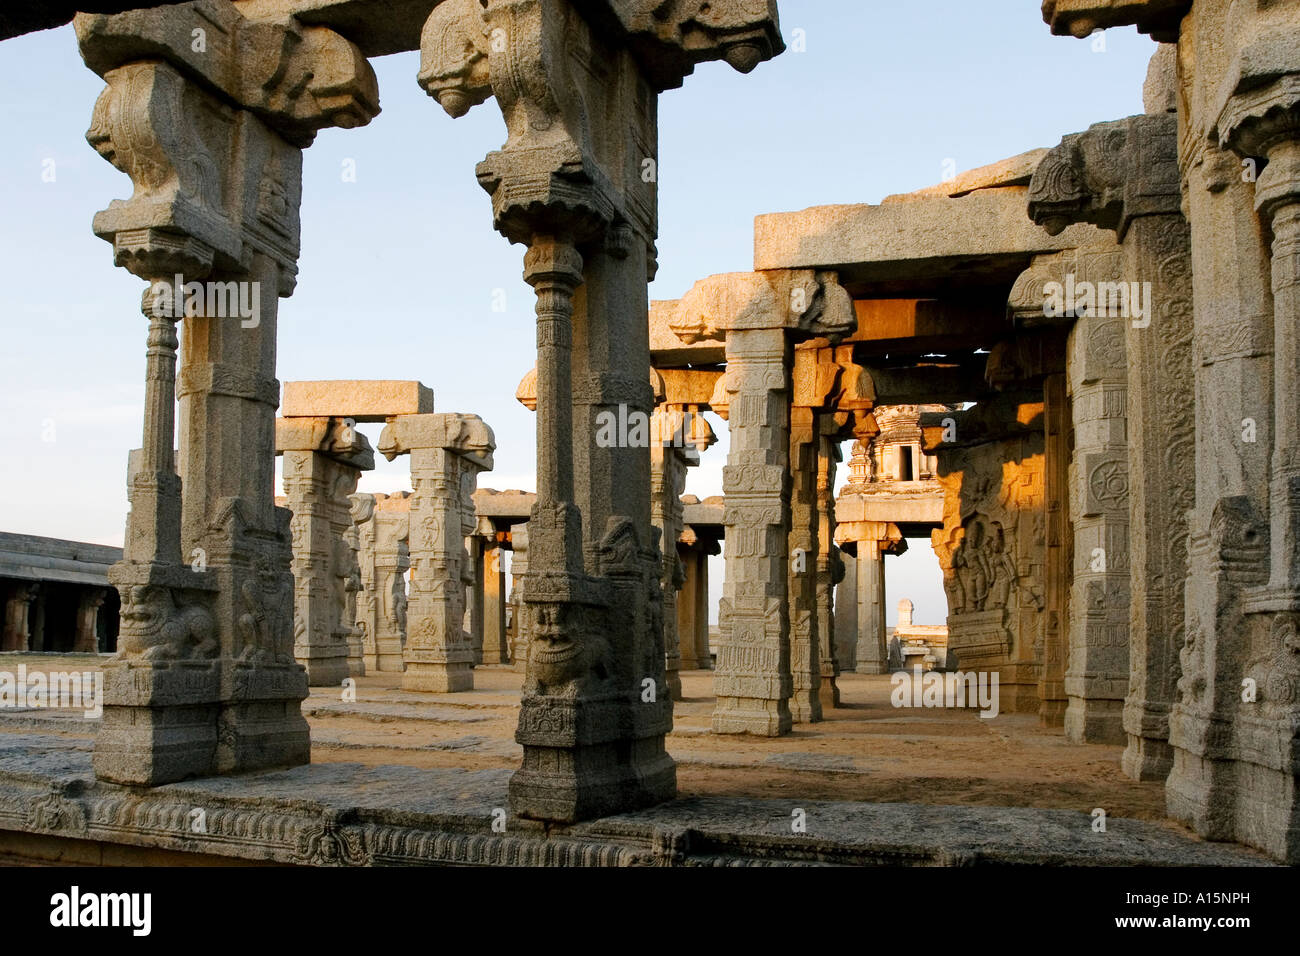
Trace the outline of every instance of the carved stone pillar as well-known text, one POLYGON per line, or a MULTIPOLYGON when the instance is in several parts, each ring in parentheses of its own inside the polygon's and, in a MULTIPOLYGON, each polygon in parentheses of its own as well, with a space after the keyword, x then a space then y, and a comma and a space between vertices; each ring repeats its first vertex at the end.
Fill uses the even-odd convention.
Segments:
POLYGON ((823 709, 839 706, 840 693, 836 680, 840 667, 836 659, 835 620, 835 586, 844 576, 844 568, 839 549, 834 543, 835 527, 835 481, 836 463, 840 460, 839 443, 833 416, 821 415, 818 419, 820 432, 817 463, 817 539, 818 545, 816 591, 816 608, 820 663, 820 678, 819 693, 823 709))
MULTIPOLYGON (((1122 281, 1141 295, 1148 309, 1124 318, 1128 392, 1126 432, 1129 459, 1131 570, 1130 575, 1129 686, 1122 716, 1128 744, 1123 758, 1124 772, 1137 779, 1165 779, 1173 760, 1168 742, 1168 716, 1175 695, 1187 561, 1187 516, 1194 504, 1194 428, 1191 347, 1192 332, 1189 230, 1181 212, 1175 116, 1165 111, 1173 86, 1171 56, 1155 56, 1148 84, 1150 114, 1098 125, 1068 138, 1044 160, 1030 190, 1030 214, 1053 229, 1057 223, 1087 221, 1116 232, 1121 241, 1122 281)), ((1096 563, 1094 556, 1082 555, 1084 565, 1096 563)))
POLYGON ((931 535, 943 574, 948 600, 949 647, 963 672, 998 672, 1002 711, 1038 714, 1039 663, 1045 624, 1044 564, 1046 560, 1042 389, 1035 393, 1009 391, 961 412, 922 413, 923 449, 937 458, 940 483, 944 491, 944 527, 931 535))
POLYGON ((93 654, 99 652, 99 637, 98 633, 99 611, 105 600, 105 592, 103 588, 87 587, 81 593, 77 612, 76 629, 72 652, 93 654))
POLYGON ((351 524, 344 535, 348 575, 346 585, 346 604, 343 622, 348 631, 348 668, 350 676, 363 676, 366 672, 365 662, 368 655, 373 661, 374 631, 374 529, 373 522, 375 499, 373 495, 355 493, 349 496, 351 524))
POLYGON ((15 585, 6 597, 3 643, 0 650, 9 651, 26 651, 30 649, 30 620, 32 606, 39 592, 40 585, 36 583, 15 585))
POLYGON ((819 520, 817 474, 821 438, 816 415, 810 407, 796 405, 790 409, 790 530, 788 538, 788 607, 790 634, 791 697, 789 706, 793 722, 810 723, 822 720, 820 685, 821 652, 818 628, 817 577, 821 549, 818 542, 819 520))
POLYGON ((1039 683, 1039 719, 1043 726, 1060 727, 1064 725, 1067 702, 1065 676, 1069 653, 1070 594, 1073 575, 1074 534, 1071 522, 1069 497, 1071 452, 1073 445, 1073 420, 1065 373, 1056 373, 1045 377, 1044 384, 1046 532, 1045 590, 1046 616, 1042 662, 1039 683))
POLYGON ((709 648, 708 625, 709 608, 708 589, 708 557, 719 552, 718 543, 710 538, 701 538, 691 528, 687 528, 678 545, 679 560, 683 569, 683 585, 678 595, 677 605, 678 629, 681 658, 681 669, 686 670, 711 670, 713 665, 709 648))
POLYGON ((683 529, 683 508, 681 497, 684 491, 688 466, 699 464, 699 452, 684 445, 686 419, 681 411, 670 406, 660 406, 650 420, 651 522, 660 532, 660 548, 663 564, 661 582, 663 605, 666 682, 673 700, 682 700, 682 692, 679 672, 682 662, 678 624, 678 593, 685 581, 676 543, 683 529))
POLYGON ((790 732, 791 716, 788 702, 791 691, 786 551, 790 531, 788 461, 789 436, 788 401, 790 354, 784 329, 738 330, 728 333, 726 382, 730 444, 728 463, 724 469, 726 571, 719 620, 719 642, 715 689, 717 701, 712 723, 714 732, 776 736, 790 732))
POLYGON ((530 637, 529 630, 527 626, 523 600, 528 576, 529 556, 528 523, 522 523, 511 527, 512 548, 510 601, 511 615, 512 662, 515 670, 522 673, 526 670, 530 637))
POLYGON ((842 550, 840 557, 844 570, 843 576, 835 589, 835 630, 836 660, 841 671, 856 671, 856 652, 859 629, 857 614, 858 601, 857 556, 842 550))
POLYGON ((877 540, 862 540, 858 542, 857 567, 857 605, 858 637, 854 655, 856 672, 862 674, 883 674, 888 672, 886 641, 887 628, 884 553, 885 543, 877 540))
POLYGON ((134 194, 96 215, 94 231, 114 245, 115 261, 152 285, 144 303, 150 325, 143 448, 132 486, 125 556, 109 575, 122 594, 120 656, 105 672, 105 716, 95 744, 94 767, 99 778, 126 784, 154 785, 197 775, 307 762, 310 742, 298 702, 307 695, 305 674, 292 658, 292 588, 287 513, 275 510, 273 498, 276 300, 292 292, 298 248, 302 150, 322 126, 364 124, 378 111, 374 77, 357 49, 324 27, 305 27, 285 16, 252 20, 227 0, 208 0, 116 16, 78 15, 75 24, 84 60, 108 83, 95 108, 88 141, 132 179, 134 194), (173 396, 180 398, 180 469, 173 459, 173 396), (176 321, 185 320, 181 373, 176 377, 176 321), (198 56, 191 43, 199 27, 211 46, 198 56))
POLYGON ((1129 467, 1125 428, 1127 397, 1124 319, 1089 315, 1079 318, 1071 332, 1068 359, 1075 446, 1071 472, 1071 516, 1074 533, 1074 572, 1070 606, 1070 648, 1064 683, 1068 701, 1064 724, 1067 739, 1076 743, 1121 744, 1125 739, 1121 721, 1128 674, 1129 562, 1129 467))
POLYGON ((597 423, 608 413, 650 414, 647 282, 652 275, 657 217, 656 176, 657 92, 680 84, 694 62, 723 57, 746 71, 781 49, 773 4, 714 3, 704 18, 694 9, 615 4, 598 24, 585 18, 590 5, 560 0, 451 0, 434 8, 423 33, 420 83, 454 117, 493 95, 505 118, 508 142, 478 166, 479 181, 492 196, 495 225, 509 240, 526 245, 525 276, 537 295, 537 502, 529 521, 530 559, 524 600, 530 644, 517 739, 524 747, 523 765, 510 781, 511 808, 519 817, 567 822, 660 802, 675 794, 675 766, 663 748, 672 713, 664 678, 663 612, 659 558, 651 532, 649 456, 644 449, 597 446, 597 423))
POLYGON ((402 655, 405 663, 404 690, 454 692, 473 688, 473 655, 464 625, 466 596, 465 571, 468 559, 464 544, 466 529, 473 530, 472 488, 478 471, 491 469, 495 441, 490 428, 475 415, 439 414, 400 416, 385 426, 378 449, 390 460, 409 452, 414 491, 410 499, 409 550, 412 570, 407 618, 407 641, 402 655))
POLYGON ((470 575, 466 585, 467 591, 467 607, 466 612, 468 637, 474 666, 483 663, 485 630, 484 619, 486 600, 485 588, 486 554, 483 537, 475 532, 465 539, 468 566, 470 575))
POLYGON ((504 549, 498 541, 485 542, 486 549, 483 561, 483 648, 482 663, 487 664, 505 664, 511 660, 506 623, 506 589, 503 559, 504 549))
POLYGON ((351 673, 348 661, 352 623, 346 620, 351 551, 344 538, 352 524, 352 500, 362 470, 374 469, 373 452, 364 436, 345 421, 328 418, 289 418, 276 422, 276 448, 283 456, 283 482, 291 518, 294 583, 294 657, 306 669, 310 686, 336 686, 351 673))

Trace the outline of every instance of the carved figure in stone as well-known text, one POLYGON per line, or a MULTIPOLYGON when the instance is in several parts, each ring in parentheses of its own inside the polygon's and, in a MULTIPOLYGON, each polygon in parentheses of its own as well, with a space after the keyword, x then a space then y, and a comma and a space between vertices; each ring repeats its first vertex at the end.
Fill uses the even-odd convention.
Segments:
POLYGON ((176 605, 170 588, 150 585, 133 585, 121 589, 121 599, 119 645, 122 655, 128 657, 140 657, 146 660, 207 659, 215 657, 218 648, 213 619, 206 609, 197 605, 176 605))
POLYGON ((592 611, 581 605, 565 602, 527 605, 525 613, 533 615, 533 626, 529 629, 528 660, 528 675, 538 683, 537 694, 571 698, 592 691, 592 686, 606 683, 611 676, 609 643, 599 628, 592 626, 592 611))

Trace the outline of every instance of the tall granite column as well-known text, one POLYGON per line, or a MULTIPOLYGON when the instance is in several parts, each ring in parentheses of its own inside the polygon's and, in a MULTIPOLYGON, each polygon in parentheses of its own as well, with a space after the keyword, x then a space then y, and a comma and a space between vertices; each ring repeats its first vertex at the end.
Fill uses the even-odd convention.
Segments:
POLYGON ((1124 321, 1128 392, 1126 428, 1129 466, 1131 548, 1128 691, 1121 718, 1128 743, 1122 760, 1126 775, 1143 780, 1165 779, 1173 762, 1167 721, 1175 696, 1187 569, 1187 519, 1194 505, 1194 416, 1186 411, 1196 404, 1193 391, 1190 242, 1188 226, 1181 213, 1176 120, 1166 105, 1173 100, 1172 51, 1165 47, 1153 60, 1147 88, 1148 115, 1100 125, 1066 140, 1043 161, 1030 193, 1030 214, 1050 229, 1069 221, 1087 221, 1116 232, 1121 241, 1123 281, 1149 301, 1150 313, 1124 321), (1053 170, 1083 171, 1070 190, 1062 191, 1053 170))
POLYGON ((842 671, 856 671, 856 653, 858 629, 857 609, 858 605, 857 556, 842 550, 840 556, 844 571, 843 577, 835 589, 835 628, 836 660, 842 671))
POLYGON ((135 193, 95 216, 94 232, 114 244, 115 261, 151 284, 144 305, 150 324, 143 447, 132 485, 126 549, 109 576, 123 596, 119 657, 105 672, 105 711, 93 758, 97 777, 119 783, 157 785, 190 776, 305 763, 310 741, 299 703, 307 694, 305 673, 292 657, 292 591, 288 518, 273 502, 276 301, 292 292, 298 252, 302 151, 321 127, 364 125, 378 110, 374 76, 356 48, 326 28, 304 26, 284 15, 253 19, 227 0, 211 0, 113 16, 78 15, 75 25, 84 60, 106 80, 87 138, 99 152, 131 177, 135 193), (191 35, 198 29, 219 31, 224 42, 195 57, 191 35), (173 398, 179 398, 181 467, 175 468, 173 398), (184 339, 178 376, 176 323, 183 319, 184 339))
POLYGON ((796 405, 790 409, 790 530, 787 549, 790 640, 791 697, 789 704, 792 720, 801 723, 819 722, 823 716, 820 690, 821 652, 818 628, 818 565, 821 554, 818 538, 820 524, 817 475, 821 436, 816 414, 811 407, 796 405))
POLYGON ((93 654, 98 652, 99 638, 98 631, 99 611, 105 600, 105 592, 103 588, 87 587, 81 593, 77 610, 76 629, 72 651, 93 654))
POLYGON ((524 746, 523 765, 510 780, 510 808, 521 818, 568 822, 661 802, 676 792, 675 766, 663 747, 671 722, 671 703, 664 680, 663 612, 659 561, 650 527, 650 459, 647 448, 598 446, 596 436, 603 417, 650 413, 647 283, 653 274, 657 225, 656 166, 658 91, 680 85, 693 62, 724 57, 746 72, 782 48, 772 5, 719 1, 702 20, 693 8, 649 8, 639 4, 610 5, 599 20, 588 20, 594 7, 565 0, 452 0, 435 7, 423 32, 420 83, 454 117, 493 95, 506 121, 508 142, 478 166, 478 179, 492 197, 494 224, 505 237, 526 247, 525 278, 537 293, 537 501, 529 521, 530 556, 524 603, 530 645, 516 739, 524 746))
POLYGON ((504 549, 499 541, 486 542, 483 564, 483 646, 482 663, 487 664, 502 664, 510 662, 510 654, 506 626, 506 591, 503 559, 504 549))
POLYGON ((666 682, 673 700, 682 700, 682 691, 679 671, 682 665, 678 628, 677 604, 679 591, 685 580, 676 544, 683 527, 681 496, 685 488, 687 468, 699 462, 699 453, 692 447, 686 447, 683 440, 685 419, 681 410, 660 406, 650 419, 651 495, 651 522, 660 532, 660 549, 662 557, 661 585, 663 598, 663 609, 666 682))
POLYGON ((884 558, 890 544, 886 539, 859 539, 856 563, 858 637, 854 655, 856 672, 862 674, 883 674, 888 672, 886 602, 884 558))
POLYGON ((478 416, 447 413, 400 416, 385 426, 378 449, 390 460, 409 452, 414 492, 410 498, 409 541, 411 572, 402 688, 415 691, 454 692, 473 688, 473 654, 464 628, 465 610, 466 523, 473 528, 472 500, 466 493, 465 478, 472 482, 478 471, 490 470, 495 443, 492 431, 478 416))
POLYGON ((841 669, 836 657, 835 622, 835 587, 844 577, 844 566, 839 549, 834 542, 835 525, 835 484, 836 464, 840 459, 838 430, 834 415, 820 415, 817 472, 817 538, 818 544, 816 594, 817 629, 820 661, 820 679, 819 692, 823 710, 840 706, 840 693, 836 679, 841 669))
POLYGON ((352 523, 350 495, 354 494, 362 471, 374 468, 374 456, 364 435, 342 420, 326 418, 291 418, 276 421, 276 450, 283 455, 283 482, 290 512, 293 549, 294 601, 294 657, 306 670, 310 686, 336 686, 351 673, 348 661, 351 624, 345 624, 349 570, 344 537, 352 523))
POLYGON ((1048 727, 1063 727, 1068 701, 1065 686, 1065 678, 1069 655, 1070 597, 1074 568, 1074 535, 1070 510, 1070 467, 1073 443, 1073 419, 1065 373, 1047 375, 1043 385, 1045 442, 1046 551, 1044 588, 1047 611, 1039 686, 1039 723, 1048 727))
POLYGON ((529 558, 528 523, 512 525, 511 532, 512 544, 510 597, 512 642, 511 659, 515 670, 522 673, 526 670, 530 637, 525 617, 524 597, 528 575, 529 558))
POLYGON ((6 597, 3 641, 0 645, 0 650, 9 651, 25 651, 30 649, 30 628, 31 608, 39 592, 40 585, 36 583, 21 583, 14 586, 6 597))

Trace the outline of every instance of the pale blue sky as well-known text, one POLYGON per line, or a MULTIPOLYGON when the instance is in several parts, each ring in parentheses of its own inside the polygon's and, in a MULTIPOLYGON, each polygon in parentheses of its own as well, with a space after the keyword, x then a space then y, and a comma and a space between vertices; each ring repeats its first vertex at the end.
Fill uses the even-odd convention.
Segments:
MULTIPOLYGON (((1044 145, 1091 124, 1141 112, 1141 85, 1154 44, 1132 31, 1109 31, 1103 43, 1051 37, 1033 0, 780 0, 782 27, 788 41, 801 29, 807 44, 742 77, 723 64, 708 64, 661 100, 659 273, 650 297, 675 299, 702 275, 751 269, 753 216, 823 204, 869 202, 940 181, 947 158, 961 171, 1044 145)), ((483 486, 533 488, 534 423, 513 397, 517 382, 533 363, 532 299, 521 275, 522 247, 511 247, 491 229, 489 200, 474 180, 475 163, 504 140, 504 124, 490 101, 454 122, 417 86, 418 53, 376 59, 383 111, 367 129, 324 131, 306 154, 302 253, 297 293, 281 303, 279 379, 416 378, 435 389, 437 410, 478 412, 497 433, 496 472, 482 476, 483 486), (343 161, 355 160, 356 182, 342 182, 343 161), (495 290, 505 290, 506 311, 492 311, 495 290)), ((82 65, 70 27, 0 42, 0 207, 5 213, 0 238, 0 407, 9 426, 5 468, 0 474, 0 529, 120 545, 125 511, 126 451, 140 443, 145 335, 138 280, 112 265, 111 248, 89 231, 93 213, 130 192, 129 182, 85 144, 84 135, 102 81, 82 65), (54 182, 42 180, 53 160, 54 182)), ((908 556, 889 560, 890 598, 913 597, 919 624, 942 621, 943 599, 932 551, 917 541, 908 556)), ((720 493, 726 428, 714 419, 722 440, 693 474, 687 491, 703 496, 720 493)), ((401 459, 365 477, 362 490, 387 491, 407 486, 401 459)))

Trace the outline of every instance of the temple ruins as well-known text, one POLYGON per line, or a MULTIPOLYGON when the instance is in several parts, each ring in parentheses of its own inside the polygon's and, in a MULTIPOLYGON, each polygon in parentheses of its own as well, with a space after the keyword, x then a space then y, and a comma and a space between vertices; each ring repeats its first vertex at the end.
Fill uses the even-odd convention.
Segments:
MULTIPOLYGON (((1166 816, 1198 836, 1294 865, 1300 858, 1300 56, 1295 5, 1204 0, 1045 0, 1046 29, 1066 37, 1129 24, 1158 41, 1139 116, 1108 117, 1057 142, 884 201, 763 214, 754 221, 752 270, 702 276, 677 300, 648 301, 657 265, 657 186, 640 173, 657 155, 657 98, 711 59, 748 73, 784 50, 775 0, 417 0, 378 14, 371 0, 196 0, 73 19, 83 59, 106 85, 90 116, 89 145, 129 178, 134 192, 94 214, 93 231, 142 287, 148 362, 141 446, 128 457, 129 510, 123 551, 0 534, 5 651, 103 653, 104 712, 77 787, 0 771, 0 829, 90 838, 138 843, 139 825, 109 813, 129 792, 172 813, 168 788, 238 775, 281 770, 311 793, 312 738, 329 689, 366 683, 386 706, 447 706, 514 693, 513 738, 492 738, 513 772, 463 771, 478 815, 284 812, 296 837, 265 851, 191 840, 200 852, 302 862, 590 863, 894 859, 880 849, 802 850, 739 824, 720 795, 716 821, 678 802, 675 721, 730 753, 781 754, 782 739, 825 740, 865 705, 847 699, 912 669, 997 676, 998 712, 1064 746, 1107 748, 1129 782, 1161 785, 1166 816), (474 170, 494 229, 516 246, 535 301, 536 366, 508 371, 537 428, 534 490, 487 488, 497 436, 475 411, 434 411, 435 381, 276 381, 277 305, 297 284, 303 154, 321 129, 365 126, 380 110, 372 57, 419 49, 418 85, 453 118, 494 99, 508 135, 474 170), (886 559, 932 547, 947 605, 944 620, 915 625, 909 593, 886 593, 886 559), (169 288, 174 278, 262 289, 258 321, 241 324, 199 300, 177 312, 169 288), (410 490, 358 492, 377 454, 410 460, 410 490), (693 470, 717 458, 723 495, 689 494, 693 470), (49 792, 65 823, 4 808, 49 792), (189 45, 199 23, 219 37, 201 57, 189 45), (374 445, 357 426, 383 426, 374 445)), ((1199 853, 1248 853, 1185 839, 1199 853)))

